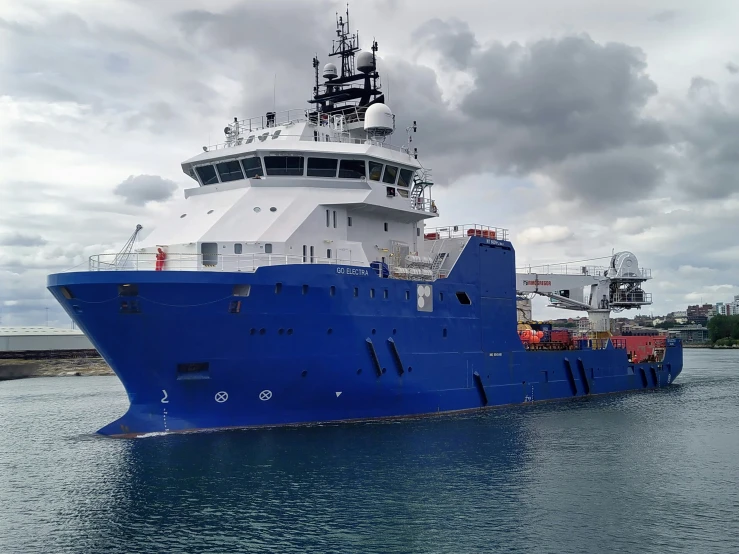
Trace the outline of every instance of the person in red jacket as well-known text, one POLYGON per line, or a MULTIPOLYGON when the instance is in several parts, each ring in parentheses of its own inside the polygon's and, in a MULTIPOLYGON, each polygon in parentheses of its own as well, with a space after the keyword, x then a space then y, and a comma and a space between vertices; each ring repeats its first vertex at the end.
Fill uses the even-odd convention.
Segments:
POLYGON ((163 269, 165 258, 166 260, 166 253, 159 246, 158 250, 157 248, 158 252, 156 255, 156 271, 160 271, 163 269))

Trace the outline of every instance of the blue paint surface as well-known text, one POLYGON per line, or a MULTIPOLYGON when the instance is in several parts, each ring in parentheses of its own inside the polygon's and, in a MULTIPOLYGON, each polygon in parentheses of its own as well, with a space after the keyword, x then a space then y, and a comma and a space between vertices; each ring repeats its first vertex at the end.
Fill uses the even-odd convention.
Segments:
POLYGON ((212 428, 294 424, 418 415, 667 386, 682 371, 682 345, 671 340, 663 363, 629 365, 625 351, 610 346, 604 350, 525 351, 516 331, 515 276, 514 251, 510 243, 472 237, 448 278, 424 284, 432 288, 433 312, 420 311, 417 306, 417 282, 381 278, 366 268, 325 265, 298 265, 263 267, 252 273, 165 271, 80 272, 49 275, 48 288, 112 367, 127 390, 131 406, 124 416, 99 431, 111 435, 212 428), (119 285, 136 285, 136 296, 119 296, 119 285), (250 286, 248 296, 233 296, 240 289, 250 286), (73 296, 67 300, 61 287, 73 296))

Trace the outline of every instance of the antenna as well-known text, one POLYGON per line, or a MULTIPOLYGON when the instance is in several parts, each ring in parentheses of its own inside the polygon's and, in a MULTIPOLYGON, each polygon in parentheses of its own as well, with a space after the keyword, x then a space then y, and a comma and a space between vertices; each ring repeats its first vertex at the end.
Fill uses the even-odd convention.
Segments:
POLYGON ((276 111, 276 72, 274 76, 273 87, 273 111, 276 111))

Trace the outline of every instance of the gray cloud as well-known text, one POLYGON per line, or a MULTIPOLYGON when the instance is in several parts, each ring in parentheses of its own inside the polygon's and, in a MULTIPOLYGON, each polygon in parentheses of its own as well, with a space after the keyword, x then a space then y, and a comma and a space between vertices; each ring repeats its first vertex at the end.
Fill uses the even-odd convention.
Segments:
POLYGON ((178 189, 177 184, 170 180, 154 175, 139 175, 135 176, 131 175, 125 180, 116 186, 113 191, 116 195, 124 197, 127 203, 135 205, 142 206, 151 201, 160 202, 164 201, 172 197, 173 193, 178 189))
POLYGON ((661 23, 665 23, 675 20, 680 13, 676 10, 665 10, 656 13, 649 17, 650 21, 661 23))
POLYGON ((733 75, 738 74, 739 74, 739 65, 736 64, 732 62, 727 62, 725 66, 725 67, 729 73, 733 75))
POLYGON ((448 60, 455 69, 462 69, 468 67, 473 55, 473 51, 479 47, 475 36, 467 23, 456 19, 445 21, 435 18, 424 23, 413 32, 413 38, 431 49, 438 50, 442 55, 443 59, 448 60))
POLYGON ((554 168, 551 172, 571 198, 579 198, 591 205, 595 204, 632 202, 657 186, 664 172, 656 165, 652 154, 624 149, 626 150, 612 150, 605 152, 571 158, 554 168))
POLYGON ((17 246, 22 247, 41 246, 45 245, 49 241, 38 235, 32 235, 23 233, 15 232, 16 233, 0 234, 0 246, 17 246))

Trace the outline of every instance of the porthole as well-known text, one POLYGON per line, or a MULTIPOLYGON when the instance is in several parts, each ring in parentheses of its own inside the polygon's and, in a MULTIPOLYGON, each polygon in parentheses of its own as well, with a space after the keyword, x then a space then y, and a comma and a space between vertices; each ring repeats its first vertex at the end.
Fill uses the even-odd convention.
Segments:
POLYGON ((261 210, 261 208, 259 207, 254 207, 253 210, 255 213, 259 213, 261 210))
POLYGON ((186 217, 186 215, 188 214, 184 213, 179 217, 182 218, 186 217))
POLYGON ((274 207, 270 207, 270 212, 276 212, 277 210, 277 208, 273 206, 274 207))

